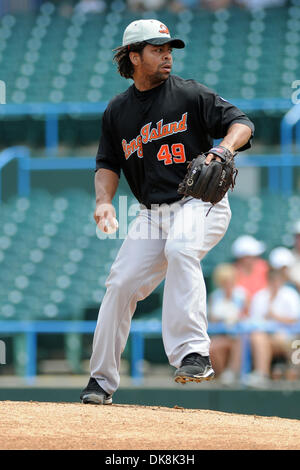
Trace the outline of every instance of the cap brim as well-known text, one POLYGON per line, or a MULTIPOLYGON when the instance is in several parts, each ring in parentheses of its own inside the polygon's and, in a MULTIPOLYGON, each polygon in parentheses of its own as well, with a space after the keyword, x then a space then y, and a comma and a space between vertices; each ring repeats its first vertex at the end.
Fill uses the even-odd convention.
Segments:
POLYGON ((183 48, 185 47, 185 43, 181 40, 176 38, 155 38, 147 40, 146 41, 146 42, 152 45, 161 45, 165 44, 170 43, 172 47, 177 48, 183 48))
MULTIPOLYGON (((144 41, 152 45, 161 45, 165 44, 170 43, 172 47, 177 48, 183 48, 185 47, 185 43, 181 40, 176 38, 163 38, 159 37, 161 38, 154 38, 144 41)), ((111 51, 116 51, 124 48, 130 46, 130 44, 122 46, 119 46, 111 51)))

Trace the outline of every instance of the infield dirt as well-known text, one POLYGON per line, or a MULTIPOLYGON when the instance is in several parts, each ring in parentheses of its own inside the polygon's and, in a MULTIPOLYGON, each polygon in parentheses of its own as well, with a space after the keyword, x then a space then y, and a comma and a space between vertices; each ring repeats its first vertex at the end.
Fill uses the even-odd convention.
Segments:
POLYGON ((178 450, 245 450, 264 449, 285 450, 300 449, 300 421, 275 417, 265 417, 234 414, 204 410, 114 404, 109 406, 86 405, 73 403, 55 403, 2 401, 0 405, 0 449, 35 450, 134 450, 178 450))

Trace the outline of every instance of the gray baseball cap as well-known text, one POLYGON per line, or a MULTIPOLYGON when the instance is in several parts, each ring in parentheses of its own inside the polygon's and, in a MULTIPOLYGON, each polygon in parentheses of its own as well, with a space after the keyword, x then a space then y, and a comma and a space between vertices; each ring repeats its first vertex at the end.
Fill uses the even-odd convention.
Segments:
POLYGON ((168 43, 170 43, 172 47, 177 48, 185 48, 185 43, 180 39, 171 37, 169 30, 166 25, 159 21, 154 19, 149 19, 145 20, 140 20, 134 21, 127 26, 124 32, 122 45, 113 50, 119 49, 125 46, 129 46, 132 44, 145 41, 146 42, 153 45, 162 45, 168 43))

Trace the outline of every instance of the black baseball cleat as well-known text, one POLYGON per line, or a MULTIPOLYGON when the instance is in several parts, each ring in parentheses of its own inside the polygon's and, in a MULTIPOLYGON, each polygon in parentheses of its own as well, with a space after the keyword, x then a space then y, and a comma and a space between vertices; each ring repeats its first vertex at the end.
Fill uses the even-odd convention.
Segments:
POLYGON ((80 396, 81 402, 85 404, 92 404, 105 405, 112 404, 112 395, 111 395, 107 393, 102 389, 94 378, 90 378, 89 382, 87 386, 82 392, 80 396))
POLYGON ((183 360, 180 367, 176 370, 174 378, 175 382, 184 384, 187 382, 201 382, 205 380, 210 380, 214 378, 215 374, 211 364, 209 356, 202 356, 197 353, 189 353, 183 360))

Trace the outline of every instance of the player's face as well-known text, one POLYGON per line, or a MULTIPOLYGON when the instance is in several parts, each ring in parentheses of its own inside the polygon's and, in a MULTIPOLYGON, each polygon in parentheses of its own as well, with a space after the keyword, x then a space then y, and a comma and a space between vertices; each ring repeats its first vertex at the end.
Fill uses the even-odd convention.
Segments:
POLYGON ((155 46, 148 44, 143 50, 140 56, 140 72, 150 81, 154 84, 156 84, 166 80, 169 76, 171 72, 173 62, 172 53, 172 49, 170 44, 166 44, 159 46, 155 46))

